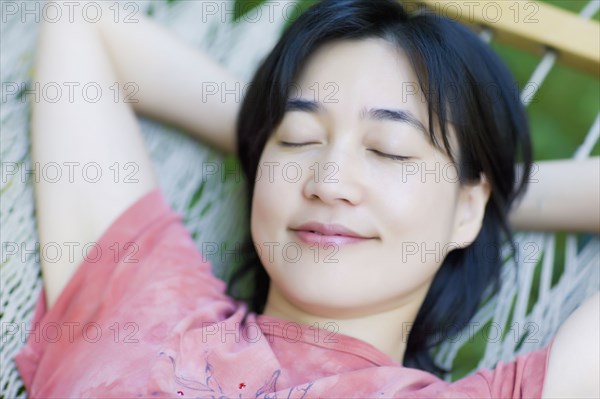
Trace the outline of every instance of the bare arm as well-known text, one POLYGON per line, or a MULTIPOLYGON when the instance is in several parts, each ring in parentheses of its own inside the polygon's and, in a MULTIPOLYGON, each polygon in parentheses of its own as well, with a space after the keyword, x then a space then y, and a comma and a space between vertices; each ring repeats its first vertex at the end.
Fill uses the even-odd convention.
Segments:
POLYGON ((556 230, 580 232, 600 232, 600 157, 594 157, 589 159, 579 161, 569 160, 544 161, 536 162, 531 174, 528 191, 523 199, 511 213, 510 218, 516 230, 544 230, 549 231, 556 230))
POLYGON ((103 18, 98 28, 104 44, 121 83, 133 82, 138 91, 132 97, 139 102, 130 104, 136 112, 175 126, 229 154, 235 153, 235 124, 241 100, 236 101, 233 95, 224 96, 226 101, 221 101, 221 86, 231 90, 235 88, 237 83, 241 90, 244 84, 206 54, 190 45, 162 26, 139 12, 135 17, 138 21, 134 23, 116 23, 110 18, 103 18), (207 88, 213 90, 218 87, 218 93, 208 92, 207 88))
MULTIPOLYGON (((144 141, 133 111, 127 103, 115 101, 113 95, 99 95, 93 103, 73 90, 73 96, 59 96, 57 101, 43 94, 31 102, 31 150, 32 164, 37 165, 34 188, 40 249, 50 245, 57 247, 59 256, 50 260, 40 250, 40 260, 48 310, 52 307, 86 256, 85 246, 97 242, 113 221, 137 200, 155 188, 157 183, 151 160, 144 145, 144 141), (130 165, 134 172, 131 180, 119 179, 111 171, 122 170, 122 165, 130 165), (42 171, 50 164, 57 165, 61 179, 48 179, 42 171), (91 175, 85 172, 85 166, 96 165, 91 175), (72 173, 58 165, 72 165, 72 173)), ((94 24, 76 16, 71 22, 67 17, 52 22, 41 18, 33 80, 34 87, 56 84, 61 87, 68 82, 80 85, 92 82, 107 94, 117 79, 94 24)))
POLYGON ((600 397, 600 346, 600 293, 596 293, 575 311, 560 328, 556 336, 550 352, 547 373, 545 379, 542 396, 544 398, 596 398, 600 397))

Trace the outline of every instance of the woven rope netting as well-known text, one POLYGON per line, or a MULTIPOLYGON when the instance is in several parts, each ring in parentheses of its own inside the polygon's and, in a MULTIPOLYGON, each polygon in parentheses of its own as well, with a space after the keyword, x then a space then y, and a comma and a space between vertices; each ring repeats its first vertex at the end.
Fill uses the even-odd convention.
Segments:
MULTIPOLYGON (((35 304, 42 288, 39 254, 36 250, 37 234, 32 180, 26 172, 33 169, 29 153, 30 95, 8 95, 7 89, 17 87, 20 91, 31 78, 39 26, 34 17, 25 18, 18 14, 2 14, 0 71, 2 83, 2 107, 0 111, 2 178, 0 191, 2 256, 0 274, 0 322, 2 326, 0 393, 3 398, 25 397, 22 383, 13 360, 15 354, 25 343, 35 304)), ((563 273, 555 285, 551 284, 556 244, 554 235, 522 233, 518 235, 518 247, 527 252, 528 256, 507 261, 503 271, 503 281, 518 281, 518 284, 503 284, 501 293, 487 302, 474 317, 472 325, 483 328, 491 323, 504 327, 516 323, 519 327, 505 339, 488 343, 478 367, 492 367, 498 360, 511 360, 516 354, 530 351, 546 344, 569 314, 599 287, 600 242, 597 236, 582 238, 574 235, 567 238, 563 273), (541 276, 536 304, 528 313, 528 303, 536 273, 541 276), (537 327, 536 339, 522 339, 528 322, 537 327)), ((221 252, 207 257, 212 263, 215 274, 223 279, 227 274, 225 267, 233 262, 221 254, 244 241, 248 217, 245 213, 242 178, 223 180, 220 174, 210 175, 203 173, 203 165, 210 163, 222 169, 224 159, 220 154, 190 138, 181 132, 138 116, 144 138, 154 164, 161 188, 174 210, 184 215, 184 222, 200 249, 205 242, 219 243, 221 252)), ((145 13, 151 8, 153 18, 188 42, 211 55, 244 81, 249 81, 257 65, 276 43, 284 23, 281 13, 275 13, 271 20, 268 8, 263 8, 263 19, 241 19, 236 23, 225 22, 223 13, 210 14, 203 11, 202 1, 187 0, 171 3, 164 1, 136 1, 139 11, 145 13), (206 21, 198 21, 200 14, 206 21)), ((445 367, 451 365, 457 354, 470 337, 467 332, 456 339, 444 341, 436 355, 437 361, 445 367)), ((586 157, 597 139, 600 123, 598 119, 576 157, 586 157)), ((542 62, 532 79, 540 83, 554 61, 551 53, 542 62)))

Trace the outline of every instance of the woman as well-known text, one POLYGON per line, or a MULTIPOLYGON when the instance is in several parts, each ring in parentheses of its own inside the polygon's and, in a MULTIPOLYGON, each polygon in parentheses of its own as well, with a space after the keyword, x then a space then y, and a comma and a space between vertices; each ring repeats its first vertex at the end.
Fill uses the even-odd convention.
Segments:
MULTIPOLYGON (((570 317, 549 346, 491 370, 485 370, 450 384, 439 379, 427 349, 436 342, 435 329, 465 324, 473 314, 487 285, 498 281, 500 234, 510 237, 507 211, 526 187, 531 158, 526 119, 505 68, 475 36, 451 21, 428 15, 409 17, 397 3, 340 0, 321 2, 301 16, 258 69, 239 113, 235 103, 197 106, 200 90, 189 83, 200 70, 210 82, 234 82, 233 78, 199 54, 193 53, 146 21, 143 41, 104 19, 97 30, 87 23, 42 25, 36 75, 38 81, 96 82, 107 87, 117 80, 138 82, 140 91, 135 110, 178 124, 226 151, 236 148, 248 179, 252 240, 248 261, 257 283, 253 306, 260 314, 249 312, 245 304, 227 297, 223 283, 214 278, 179 219, 162 198, 130 107, 105 96, 95 103, 43 102, 34 105, 32 155, 37 162, 96 162, 102 166, 134 162, 139 168, 137 184, 120 184, 110 181, 57 184, 41 181, 36 187, 40 240, 59 242, 96 242, 105 250, 116 248, 116 255, 95 260, 73 258, 58 265, 42 264, 48 312, 41 301, 35 320, 72 326, 72 333, 55 342, 30 342, 16 359, 31 396, 345 397, 549 397, 597 394, 597 295, 570 317), (295 175, 266 172, 269 166, 294 167, 295 175), (497 86, 499 97, 485 97, 485 84, 497 86), (152 83, 160 70, 174 80, 152 83), (156 48, 164 49, 154 66, 149 56, 156 48), (281 250, 286 246, 300 249, 298 258, 281 250), (181 73, 173 73, 167 59, 176 59, 181 73), (524 162, 519 177, 513 169, 516 161, 524 162), (89 325, 101 332, 90 338, 89 325), (152 43, 153 48, 145 51, 141 43, 152 43), (483 255, 492 248, 492 261, 483 255)), ((597 230, 598 215, 582 212, 577 228, 597 230)), ((588 196, 577 209, 594 209, 598 197, 588 196)))

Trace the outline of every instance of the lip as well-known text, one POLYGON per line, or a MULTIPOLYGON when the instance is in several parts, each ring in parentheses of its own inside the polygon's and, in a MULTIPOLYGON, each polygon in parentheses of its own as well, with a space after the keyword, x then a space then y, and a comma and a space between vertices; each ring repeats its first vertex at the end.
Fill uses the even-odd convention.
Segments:
POLYGON ((316 244, 322 247, 338 246, 363 242, 373 238, 364 236, 340 224, 324 224, 317 222, 309 222, 294 228, 291 228, 302 241, 308 244, 316 244))

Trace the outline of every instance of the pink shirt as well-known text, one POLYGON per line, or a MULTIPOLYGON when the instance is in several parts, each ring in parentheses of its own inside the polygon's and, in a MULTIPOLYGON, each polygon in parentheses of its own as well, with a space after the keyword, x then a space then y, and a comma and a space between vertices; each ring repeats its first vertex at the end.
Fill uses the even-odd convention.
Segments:
POLYGON ((248 312, 245 305, 226 296, 224 283, 213 276, 210 265, 202 256, 181 221, 181 216, 170 208, 159 189, 155 189, 137 201, 110 226, 82 263, 50 311, 46 311, 44 292, 40 294, 27 342, 15 359, 30 398, 100 397, 104 398, 167 397, 224 398, 308 398, 318 397, 403 398, 540 398, 551 344, 542 349, 524 355, 509 363, 500 362, 493 371, 483 370, 452 383, 446 382, 427 372, 404 367, 366 342, 324 329, 248 312))

